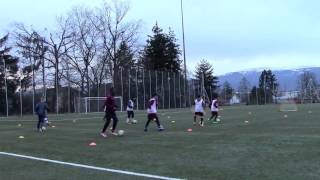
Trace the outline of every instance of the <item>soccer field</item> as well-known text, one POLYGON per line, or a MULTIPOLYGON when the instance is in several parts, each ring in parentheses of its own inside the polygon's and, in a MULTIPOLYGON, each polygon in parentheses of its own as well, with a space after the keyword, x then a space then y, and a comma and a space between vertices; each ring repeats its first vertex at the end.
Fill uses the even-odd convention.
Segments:
MULTIPOLYGON (((298 112, 278 112, 278 106, 237 106, 225 107, 220 111, 221 121, 218 125, 205 120, 205 127, 192 126, 193 117, 190 109, 179 109, 167 111, 160 111, 159 118, 166 129, 163 133, 156 131, 155 123, 150 124, 148 133, 143 131, 146 118, 145 112, 136 112, 137 125, 129 125, 125 123, 125 113, 118 113, 120 122, 117 128, 125 130, 125 135, 121 137, 113 137, 103 138, 98 134, 103 125, 102 114, 80 114, 49 116, 55 128, 50 128, 44 133, 38 133, 35 129, 36 122, 32 116, 26 117, 22 120, 13 117, 0 119, 0 152, 4 152, 66 162, 146 174, 185 179, 241 179, 274 179, 291 179, 320 179, 320 153, 319 149, 320 131, 320 104, 312 104, 308 105, 298 105, 298 112), (98 144, 94 147, 87 146, 92 141, 98 144), (192 128, 193 132, 187 132, 187 128, 192 128), (24 135, 23 139, 17 138, 24 135)), ((69 179, 81 180, 106 179, 151 179, 146 177, 66 165, 28 159, 0 154, 0 179, 8 180, 13 179, 69 179)))

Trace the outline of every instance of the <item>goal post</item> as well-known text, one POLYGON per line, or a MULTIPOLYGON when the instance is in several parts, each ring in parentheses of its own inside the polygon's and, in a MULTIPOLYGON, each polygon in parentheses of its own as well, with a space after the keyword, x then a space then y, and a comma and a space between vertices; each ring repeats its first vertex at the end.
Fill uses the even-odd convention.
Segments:
POLYGON ((296 102, 293 100, 285 100, 280 102, 279 111, 282 112, 293 112, 298 111, 298 108, 296 102))
MULTIPOLYGON (((86 114, 90 113, 103 112, 104 108, 103 110, 104 103, 106 99, 106 97, 83 97, 81 98, 80 99, 79 112, 82 113, 86 113, 86 114)), ((114 97, 116 105, 118 106, 118 110, 121 111, 123 111, 123 100, 122 96, 117 96, 115 97, 114 97)))

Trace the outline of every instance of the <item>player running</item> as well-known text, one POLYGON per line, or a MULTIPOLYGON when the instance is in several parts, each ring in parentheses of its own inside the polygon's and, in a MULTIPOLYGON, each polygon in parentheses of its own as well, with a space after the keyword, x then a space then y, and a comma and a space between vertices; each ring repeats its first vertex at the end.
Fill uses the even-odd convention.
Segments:
POLYGON ((158 96, 157 94, 153 94, 152 98, 150 99, 148 103, 148 107, 147 111, 148 115, 147 117, 148 119, 145 125, 145 127, 144 131, 146 132, 148 131, 148 127, 149 123, 153 120, 155 120, 156 123, 159 131, 163 131, 164 129, 162 125, 160 125, 159 119, 157 115, 158 96))
POLYGON ((195 107, 194 119, 194 123, 192 124, 196 125, 197 119, 197 117, 200 117, 200 122, 199 124, 202 128, 204 125, 203 117, 204 115, 204 111, 205 103, 203 99, 202 99, 200 95, 198 95, 197 98, 194 103, 195 107))
POLYGON ((37 103, 36 106, 35 111, 38 116, 37 130, 42 133, 45 126, 45 119, 47 116, 47 111, 49 111, 49 109, 44 97, 42 97, 41 100, 41 102, 37 103))
POLYGON ((127 118, 126 122, 129 124, 132 124, 134 120, 134 103, 130 98, 127 104, 127 118))
POLYGON ((214 94, 213 99, 210 106, 211 112, 211 116, 209 120, 211 121, 214 117, 214 123, 219 122, 217 121, 219 108, 218 109, 217 95, 215 95, 214 94))
POLYGON ((118 120, 117 115, 116 117, 116 112, 115 112, 117 107, 115 103, 114 97, 114 93, 113 88, 110 88, 109 94, 106 98, 104 106, 105 115, 104 117, 105 123, 103 128, 101 132, 101 136, 106 137, 107 137, 106 131, 111 121, 112 118, 113 122, 111 133, 112 134, 116 136, 118 135, 115 131, 117 126, 118 120))

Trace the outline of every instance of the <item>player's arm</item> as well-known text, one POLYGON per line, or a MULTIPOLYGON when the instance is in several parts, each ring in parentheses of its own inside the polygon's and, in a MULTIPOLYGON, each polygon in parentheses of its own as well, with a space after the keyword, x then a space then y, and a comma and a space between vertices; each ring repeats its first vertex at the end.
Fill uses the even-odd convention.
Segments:
POLYGON ((215 108, 218 108, 218 105, 217 100, 214 104, 215 108))
POLYGON ((149 101, 148 106, 149 110, 154 103, 154 100, 150 100, 152 101, 149 101))
POLYGON ((133 108, 133 107, 130 101, 129 101, 127 105, 129 108, 133 108))

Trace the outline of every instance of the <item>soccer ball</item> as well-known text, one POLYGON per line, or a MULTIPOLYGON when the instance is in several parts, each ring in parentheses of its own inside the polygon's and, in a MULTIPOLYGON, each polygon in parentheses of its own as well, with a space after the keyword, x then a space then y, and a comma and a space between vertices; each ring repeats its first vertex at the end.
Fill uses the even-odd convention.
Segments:
POLYGON ((133 119, 132 122, 133 124, 137 124, 137 120, 133 119))
POLYGON ((218 122, 222 121, 218 118, 218 119, 215 120, 218 122))
POLYGON ((124 134, 124 130, 119 130, 118 133, 119 136, 123 136, 124 134))
POLYGON ((42 130, 45 131, 46 129, 46 127, 44 126, 42 126, 42 130))

